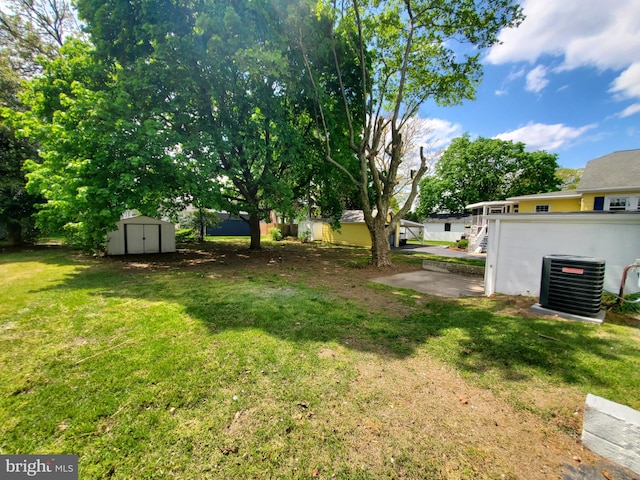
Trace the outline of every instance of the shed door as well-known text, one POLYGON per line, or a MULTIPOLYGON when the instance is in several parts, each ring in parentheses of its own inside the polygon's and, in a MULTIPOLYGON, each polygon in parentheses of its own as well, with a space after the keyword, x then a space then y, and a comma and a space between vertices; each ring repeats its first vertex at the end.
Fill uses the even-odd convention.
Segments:
POLYGON ((160 225, 150 224, 125 224, 125 254, 160 253, 160 225))

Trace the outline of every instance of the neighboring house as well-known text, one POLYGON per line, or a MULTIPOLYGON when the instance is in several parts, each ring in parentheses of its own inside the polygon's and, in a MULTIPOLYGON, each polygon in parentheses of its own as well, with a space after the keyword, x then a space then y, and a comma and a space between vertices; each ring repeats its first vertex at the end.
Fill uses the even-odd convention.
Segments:
POLYGON ((616 152, 588 161, 576 190, 571 190, 520 196, 508 198, 504 201, 484 202, 465 206, 472 211, 473 217, 469 251, 485 252, 488 239, 488 215, 515 213, 522 214, 548 214, 578 212, 611 211, 640 211, 640 149, 616 152))
MULTIPOLYGON (((322 241, 329 243, 347 245, 358 246, 370 248, 372 245, 370 234, 364 218, 364 214, 362 210, 348 210, 343 212, 340 222, 340 229, 334 229, 329 222, 324 222, 322 229, 322 241)), ((394 232, 389 237, 389 242, 392 247, 400 244, 400 225, 398 224, 394 232)), ((391 220, 394 213, 390 212, 387 221, 391 220)))
POLYGON ((468 214, 461 214, 457 215, 447 214, 435 214, 428 216, 423 225, 424 229, 424 240, 430 240, 454 242, 459 240, 466 234, 466 228, 470 227, 472 220, 472 215, 468 214))
POLYGON ((535 195, 527 195, 506 199, 518 205, 517 213, 549 213, 591 211, 640 211, 640 149, 614 152, 590 161, 586 166, 576 190, 554 192, 535 195))
POLYGON ((107 255, 143 254, 175 252, 175 225, 172 223, 145 216, 136 216, 123 219, 116 223, 117 229, 107 234, 107 255))
POLYGON ((225 212, 216 212, 216 216, 220 219, 220 222, 212 226, 207 224, 206 231, 206 236, 250 236, 250 229, 248 221, 248 214, 243 212, 238 215, 225 212))
POLYGON ((478 253, 485 253, 487 248, 488 238, 488 219, 489 215, 504 214, 517 212, 517 206, 514 202, 505 200, 506 201, 494 201, 480 202, 468 205, 464 208, 471 211, 471 225, 470 229, 468 251, 478 253))

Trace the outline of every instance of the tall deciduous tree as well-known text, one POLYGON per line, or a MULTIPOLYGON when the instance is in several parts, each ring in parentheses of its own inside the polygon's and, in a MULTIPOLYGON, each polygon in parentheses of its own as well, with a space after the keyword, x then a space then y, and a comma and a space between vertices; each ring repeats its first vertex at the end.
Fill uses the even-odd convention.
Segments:
MULTIPOLYGON (((404 204, 390 221, 388 216, 392 199, 398 180, 398 172, 404 159, 404 131, 408 123, 425 101, 432 100, 442 105, 452 105, 473 97, 482 72, 479 52, 496 43, 498 34, 502 28, 515 26, 522 20, 521 9, 510 0, 391 0, 386 2, 357 0, 331 1, 320 0, 318 7, 319 14, 328 16, 332 21, 331 37, 337 41, 345 41, 351 48, 345 52, 333 50, 336 71, 341 79, 342 55, 360 68, 360 89, 355 93, 361 97, 354 103, 353 91, 341 83, 339 92, 346 106, 350 148, 357 160, 359 171, 353 175, 335 156, 330 133, 325 124, 324 135, 326 160, 344 173, 358 189, 366 223, 372 239, 372 262, 379 266, 390 265, 389 234, 403 215, 408 212, 417 194, 419 182, 428 169, 428 159, 424 154, 411 182, 410 191, 404 204), (364 128, 352 119, 363 118, 364 128)), ((312 80, 321 106, 323 97, 336 94, 327 89, 313 62, 307 62, 307 70, 312 80)), ((299 43, 305 52, 310 52, 314 47, 300 28, 299 43)))
POLYGON ((37 146, 34 139, 16 137, 16 133, 7 120, 15 112, 23 111, 25 107, 19 99, 24 81, 42 70, 41 61, 55 58, 66 37, 77 32, 74 13, 68 0, 7 0, 0 10, 0 107, 4 109, 0 116, 0 223, 6 227, 10 241, 15 244, 19 244, 26 240, 34 240, 36 234, 34 215, 36 211, 35 205, 42 201, 42 197, 28 193, 25 186, 26 181, 22 167, 26 159, 38 159, 37 146))
POLYGON ((556 155, 541 151, 527 152, 524 143, 494 139, 480 138, 472 140, 466 135, 454 140, 446 150, 436 165, 434 176, 424 178, 420 186, 420 204, 417 212, 423 217, 437 212, 462 213, 466 205, 483 201, 502 200, 508 197, 554 191, 558 189, 560 181, 555 174, 558 167, 556 155))
POLYGON ((27 188, 31 193, 43 195, 46 201, 38 213, 38 222, 44 228, 55 231, 63 230, 69 242, 89 250, 100 250, 107 234, 125 209, 137 209, 146 214, 155 214, 163 200, 175 196, 178 183, 175 163, 167 145, 173 145, 171 134, 154 118, 134 109, 131 99, 117 81, 118 68, 97 63, 89 45, 80 41, 72 40, 65 43, 56 59, 46 64, 43 73, 30 82, 23 98, 29 110, 23 113, 14 113, 13 120, 22 135, 38 142, 41 160, 25 162, 28 179, 27 188))
POLYGON ((305 195, 304 186, 308 184, 320 161, 314 114, 307 99, 309 89, 301 59, 291 44, 287 27, 287 17, 296 4, 293 0, 273 1, 225 1, 175 2, 167 0, 132 2, 121 0, 78 0, 78 6, 101 58, 121 65, 118 76, 136 109, 152 117, 172 134, 174 157, 183 172, 184 196, 203 207, 219 207, 232 213, 247 212, 251 229, 251 248, 260 248, 259 220, 267 218, 271 209, 288 210, 295 199, 305 195))

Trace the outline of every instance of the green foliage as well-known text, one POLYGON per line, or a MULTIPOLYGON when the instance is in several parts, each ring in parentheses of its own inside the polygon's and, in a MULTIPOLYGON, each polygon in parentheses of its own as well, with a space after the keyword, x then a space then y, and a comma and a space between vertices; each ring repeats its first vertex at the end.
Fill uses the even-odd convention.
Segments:
POLYGON ((621 302, 617 295, 605 291, 603 293, 602 302, 603 306, 611 305, 611 310, 617 313, 628 314, 640 314, 640 293, 625 295, 624 299, 621 302))
POLYGON ((38 158, 36 146, 27 139, 14 137, 16 132, 0 123, 0 224, 6 228, 10 244, 19 244, 36 240, 38 233, 36 229, 34 216, 36 212, 35 205, 41 202, 42 198, 38 195, 30 195, 26 189, 26 182, 22 166, 24 161, 29 158, 38 158))
POLYGON ((196 231, 192 228, 182 228, 177 230, 175 234, 175 238, 177 243, 193 243, 198 241, 198 235, 196 231))
POLYGON ((166 148, 172 143, 168 132, 156 117, 136 111, 129 95, 116 80, 118 72, 116 68, 96 62, 90 46, 79 41, 68 41, 61 50, 58 58, 45 64, 44 75, 35 78, 28 84, 24 99, 30 110, 23 113, 13 112, 11 121, 19 134, 39 142, 41 161, 32 158, 25 163, 28 178, 27 189, 31 194, 43 196, 46 201, 38 211, 37 224, 46 231, 64 231, 69 243, 89 251, 103 250, 107 234, 125 210, 134 209, 154 216, 163 200, 177 196, 176 163, 166 148))
POLYGON ((178 223, 185 228, 191 229, 201 242, 204 241, 204 237, 206 233, 206 226, 216 227, 221 221, 220 217, 213 211, 208 210, 204 208, 200 208, 193 211, 189 211, 183 212, 178 215, 178 223))
POLYGON ((307 228, 301 232, 298 233, 298 239, 304 243, 307 243, 311 241, 312 234, 311 230, 307 228))
POLYGON ((554 191, 558 189, 560 182, 555 175, 557 168, 557 155, 543 151, 527 152, 523 143, 495 139, 479 138, 472 141, 468 134, 454 140, 437 163, 434 175, 421 181, 419 215, 426 216, 437 212, 462 213, 466 205, 484 201, 503 200, 509 197, 554 191))
POLYGON ((469 240, 467 239, 461 239, 455 242, 455 244, 456 248, 465 249, 467 249, 469 244, 469 240))
POLYGON ((558 168, 555 173, 556 177, 561 181, 561 186, 559 187, 563 190, 575 190, 579 184, 584 168, 575 169, 565 168, 558 168))
POLYGON ((282 240, 283 236, 281 230, 276 227, 272 227, 269 229, 269 233, 273 241, 278 241, 282 240))
MULTIPOLYGON (((339 91, 348 107, 345 112, 349 129, 349 148, 357 158, 359 170, 355 175, 344 165, 332 157, 334 149, 329 128, 324 126, 325 151, 328 161, 345 173, 357 188, 365 219, 372 238, 372 255, 375 265, 384 266, 390 264, 388 233, 411 207, 417 194, 419 181, 428 169, 428 158, 420 151, 420 163, 414 174, 407 199, 388 225, 386 220, 391 206, 400 166, 404 159, 403 141, 407 124, 423 103, 429 100, 441 105, 454 105, 473 98, 482 73, 481 50, 498 42, 498 34, 503 28, 517 26, 523 18, 520 7, 509 0, 493 0, 486 2, 467 0, 442 1, 420 0, 409 2, 394 0, 382 3, 353 0, 339 5, 328 1, 318 1, 318 12, 329 16, 336 27, 329 33, 336 43, 330 52, 335 59, 344 55, 360 70, 358 91, 354 92, 340 85, 339 91), (346 51, 337 48, 343 40, 347 46, 346 51)), ((311 62, 306 63, 307 70, 315 80, 314 87, 319 98, 336 93, 324 86, 322 73, 315 70, 311 62)), ((306 48, 309 52, 316 46, 306 42, 306 48)))
POLYGON ((98 56, 106 62, 119 64, 118 80, 124 84, 135 113, 148 115, 158 122, 158 129, 171 133, 165 148, 175 151, 174 160, 179 167, 182 195, 195 203, 237 214, 243 210, 256 220, 251 222, 253 248, 260 248, 259 219, 266 218, 272 209, 288 215, 296 208, 296 200, 307 196, 312 178, 316 189, 330 184, 323 168, 308 81, 302 74, 302 59, 292 40, 288 17, 302 8, 297 1, 271 2, 221 2, 206 0, 202 2, 174 3, 157 0, 143 3, 123 1, 79 0, 78 8, 96 45, 98 56))

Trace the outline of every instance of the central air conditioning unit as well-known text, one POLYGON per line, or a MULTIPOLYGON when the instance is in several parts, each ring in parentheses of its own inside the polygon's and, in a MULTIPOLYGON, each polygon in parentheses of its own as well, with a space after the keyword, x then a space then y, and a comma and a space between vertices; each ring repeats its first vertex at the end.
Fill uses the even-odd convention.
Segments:
POLYGON ((600 314, 603 289, 604 285, 605 261, 589 257, 564 255, 550 255, 543 257, 542 273, 540 293, 540 305, 548 309, 586 317, 596 317, 600 314))

